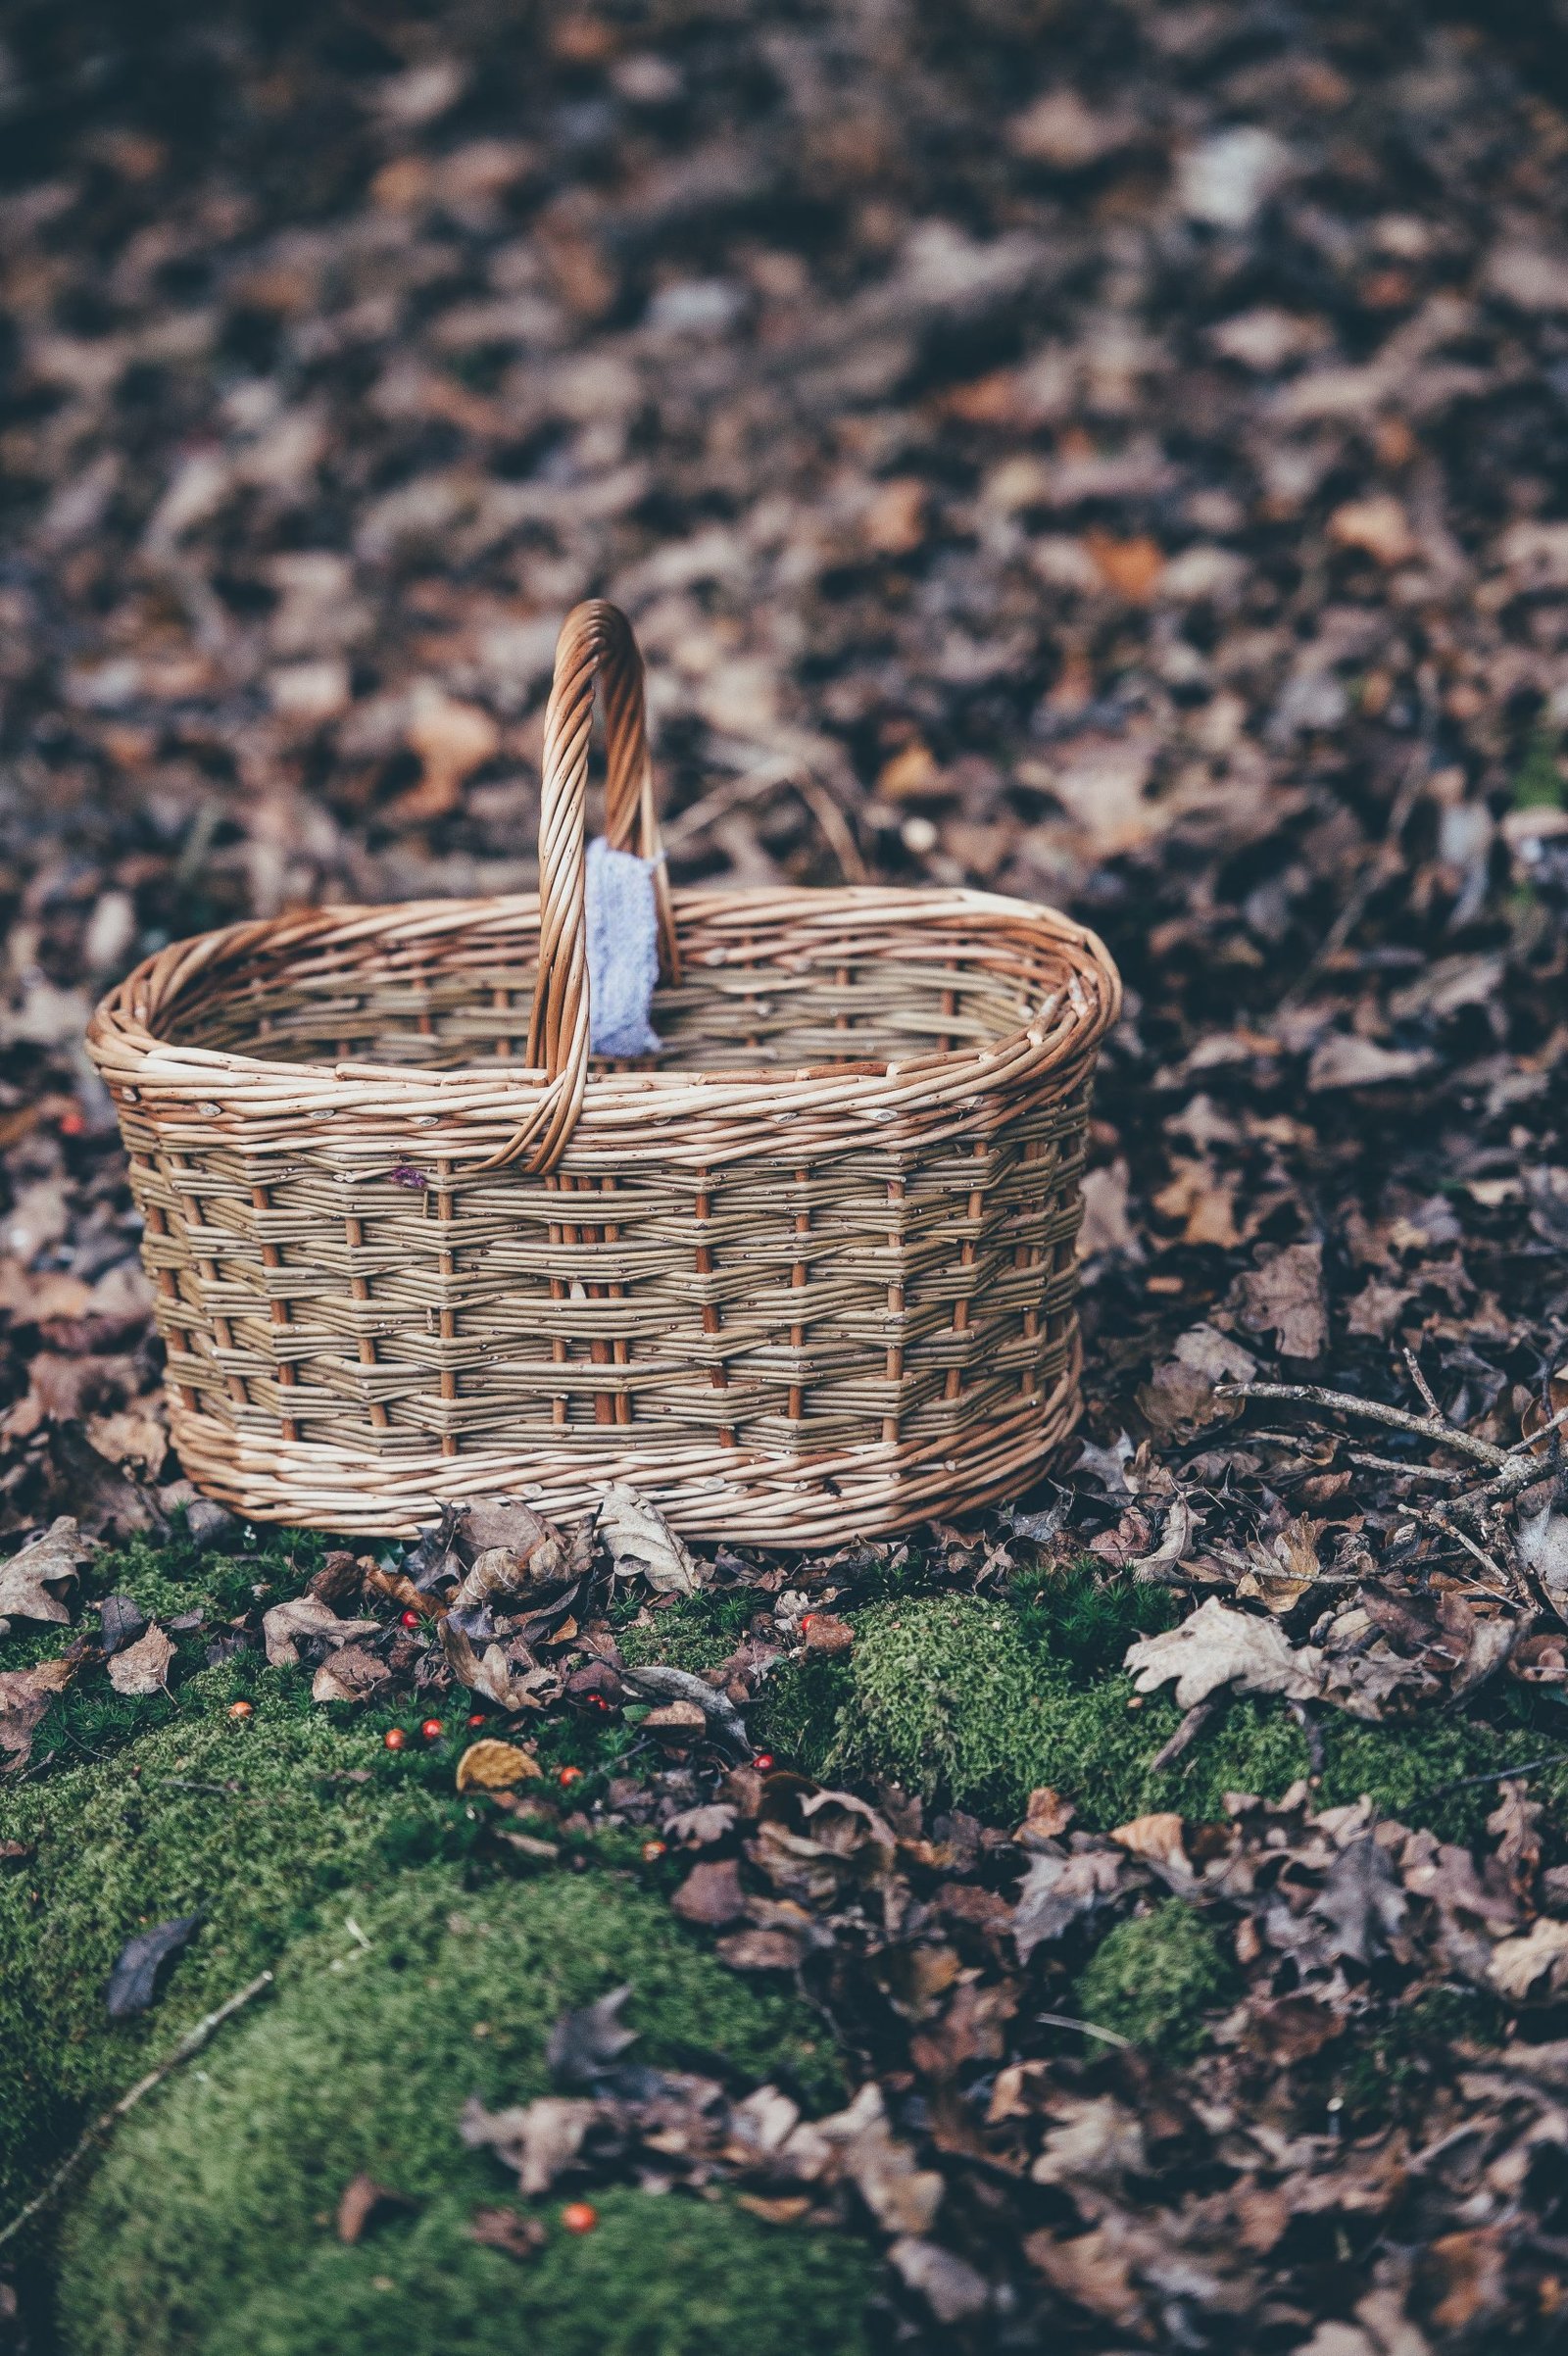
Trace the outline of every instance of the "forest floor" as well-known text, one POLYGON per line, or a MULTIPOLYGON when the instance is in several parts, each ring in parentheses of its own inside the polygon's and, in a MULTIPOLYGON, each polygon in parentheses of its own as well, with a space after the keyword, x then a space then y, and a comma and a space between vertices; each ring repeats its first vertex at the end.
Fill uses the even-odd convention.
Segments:
POLYGON ((1553 1420, 1568 1407, 1568 77, 1554 11, 1437 9, 1408 0, 865 0, 855 6, 150 8, 131 47, 122 11, 16 1, 2 30, 0 816, 0 2342, 26 2356, 509 2352, 525 2333, 558 2356, 1058 2348, 1404 2356, 1568 2340, 1568 1528, 1553 1420), (972 883, 1061 905, 1104 934, 1129 985, 1097 1098, 1083 1237, 1086 1413, 1078 1438, 1007 1510, 812 1559, 595 1541, 462 1517, 415 1551, 237 1525, 195 1501, 168 1448, 158 1352, 112 1111, 80 1044, 97 994, 167 940, 297 902, 530 888, 544 693, 561 615, 595 592, 628 608, 644 647, 675 877, 972 883), (514 1566, 495 1654, 436 1633, 487 1543, 514 1566))

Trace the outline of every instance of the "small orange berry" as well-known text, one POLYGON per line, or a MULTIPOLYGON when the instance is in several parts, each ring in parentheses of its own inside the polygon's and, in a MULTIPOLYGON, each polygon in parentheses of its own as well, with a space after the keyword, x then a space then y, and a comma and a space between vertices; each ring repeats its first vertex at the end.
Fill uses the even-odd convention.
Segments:
POLYGON ((475 1710, 467 1715, 466 1723, 470 1728, 483 1725, 486 1721, 485 1712, 475 1710))
POLYGON ((383 1738, 384 1746, 393 1751, 401 1750, 406 1747, 408 1739, 404 1729, 394 1727, 387 1730, 383 1738))
POLYGON ((578 1766, 565 1766, 558 1773, 558 1784, 564 1788, 583 1779, 584 1771, 578 1766))
POLYGON ((229 1705, 227 1714, 233 1719, 242 1720, 250 1718, 254 1713, 254 1704, 246 1699, 237 1699, 229 1705))
POLYGON ((585 2200, 566 2203, 562 2212, 561 2221, 564 2230, 575 2234, 583 2234, 593 2231, 599 2222, 597 2210, 585 2200))
POLYGON ((445 1731, 443 1722, 436 1718, 429 1718, 422 1722, 419 1731, 423 1740, 432 1742, 441 1739, 445 1731))
POLYGON ((651 1839, 642 1843, 641 1854, 644 1861, 650 1863, 656 1862, 666 1854, 666 1842, 658 1839, 651 1839))

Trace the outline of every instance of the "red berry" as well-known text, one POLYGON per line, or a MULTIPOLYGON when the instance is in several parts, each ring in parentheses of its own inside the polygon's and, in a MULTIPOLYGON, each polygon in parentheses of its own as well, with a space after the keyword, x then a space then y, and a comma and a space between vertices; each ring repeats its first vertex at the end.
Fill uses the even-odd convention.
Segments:
POLYGON ((403 1729, 395 1727, 387 1730, 383 1738, 384 1746, 389 1750, 398 1751, 406 1747, 408 1737, 403 1729))
POLYGON ((62 1112, 59 1118, 58 1126, 62 1134, 69 1136, 81 1135, 85 1128, 85 1119, 79 1108, 73 1106, 62 1112))
POLYGON ((753 1764, 758 1770, 765 1773, 771 1770, 775 1764, 774 1755, 767 1751, 761 1751, 756 1754, 753 1764))
POLYGON ((482 1726, 486 1721, 485 1714, 481 1711, 473 1711, 468 1714, 466 1721, 468 1728, 482 1726))
POLYGON ((799 1625, 803 1631, 809 1626, 816 1615, 812 1612, 808 1612, 800 1618, 799 1625))
POLYGON ((246 1699, 237 1699, 229 1705, 227 1714, 232 1718, 242 1720, 250 1718, 254 1713, 254 1704, 246 1699))
POLYGON ((612 1705, 606 1696, 596 1693, 590 1693, 585 1697, 588 1705, 602 1712, 608 1712, 612 1705))
POLYGON ((666 1853, 666 1842, 658 1839, 651 1839, 642 1843, 641 1854, 644 1861, 650 1863, 656 1862, 666 1853))
POLYGON ((443 1722, 435 1718, 429 1718, 422 1722, 419 1731, 422 1739, 428 1742, 432 1742, 441 1739, 445 1731, 443 1722))
POLYGON ((563 2208, 561 2222, 564 2230, 575 2234, 582 2234, 592 2232, 598 2224, 598 2213, 591 2203, 583 2201, 572 2201, 563 2208))
POLYGON ((411 1607, 405 1609, 401 1615, 401 1623, 405 1629, 412 1630, 417 1628, 420 1624, 421 1615, 411 1607))
POLYGON ((565 1766, 559 1772, 558 1782, 564 1789, 583 1779, 584 1772, 579 1766, 565 1766))

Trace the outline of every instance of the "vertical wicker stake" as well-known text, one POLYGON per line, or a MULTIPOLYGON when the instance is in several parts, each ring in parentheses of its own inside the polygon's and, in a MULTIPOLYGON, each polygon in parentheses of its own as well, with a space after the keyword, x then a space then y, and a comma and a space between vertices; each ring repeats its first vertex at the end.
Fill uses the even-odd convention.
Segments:
POLYGON ((1017 1491, 1070 1428, 1079 1407, 1073 1249, 1089 1087, 1097 1046, 1119 1006, 1116 973, 1094 936, 1053 910, 967 890, 671 890, 655 865, 664 1000, 657 1063, 591 1060, 584 831, 595 699, 605 721, 607 840, 660 861, 639 657, 624 615, 594 601, 564 624, 544 733, 539 896, 298 912, 172 945, 141 965, 98 1009, 88 1042, 121 1114, 170 1361, 172 1437, 193 1481, 252 1518, 409 1536, 448 1502, 519 1495, 556 1516, 590 1512, 609 1481, 630 1481, 692 1537, 810 1548, 892 1531, 1017 1491))

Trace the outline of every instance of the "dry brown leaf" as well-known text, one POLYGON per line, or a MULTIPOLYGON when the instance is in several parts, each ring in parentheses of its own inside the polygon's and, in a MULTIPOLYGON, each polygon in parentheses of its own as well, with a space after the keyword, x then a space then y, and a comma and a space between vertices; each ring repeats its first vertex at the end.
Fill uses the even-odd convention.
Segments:
POLYGON ((312 1700, 320 1703, 341 1701, 354 1702, 363 1700, 390 1679, 390 1671, 377 1656, 359 1644, 350 1644, 338 1647, 316 1671, 312 1685, 312 1700))
POLYGON ((147 1695, 165 1689, 176 1648, 163 1629, 154 1623, 138 1641, 113 1655, 107 1663, 109 1679, 116 1692, 127 1696, 147 1695))
POLYGON ((40 1536, 31 1541, 0 1570, 0 1618, 20 1618, 64 1624, 69 1623, 71 1613, 63 1599, 51 1590, 73 1584, 93 1552, 93 1542, 82 1537, 74 1516, 62 1515, 40 1536))
POLYGON ((1184 1877, 1191 1877, 1193 1869, 1185 1847, 1185 1826, 1180 1815, 1169 1812, 1154 1812, 1132 1820, 1110 1831, 1109 1839, 1132 1855, 1148 1859, 1184 1877))
POLYGON ((1316 1697, 1323 1690, 1322 1653, 1314 1646, 1294 1647, 1276 1624, 1234 1609, 1211 1595, 1177 1628, 1136 1641, 1125 1654, 1124 1667, 1135 1675, 1138 1692, 1148 1693, 1174 1679, 1176 1704, 1188 1710, 1227 1684, 1243 1693, 1277 1693, 1298 1699, 1316 1697))
POLYGON ((1494 1986, 1513 2001, 1525 2001, 1544 1977, 1554 1993, 1568 1979, 1568 1924, 1544 1915, 1522 1936, 1500 1941, 1492 1953, 1487 1972, 1494 1986))
POLYGON ((689 1595, 698 1592, 705 1578, 681 1540, 669 1527, 662 1514, 629 1487, 612 1483, 605 1491, 596 1525, 596 1534, 609 1549, 614 1576, 625 1579, 641 1576, 655 1592, 689 1595))
POLYGON ((340 1619, 330 1606, 314 1595, 304 1594, 272 1606, 264 1614, 262 1624, 267 1659, 270 1666, 299 1665, 299 1641, 317 1641, 335 1647, 378 1632, 376 1621, 340 1619))

